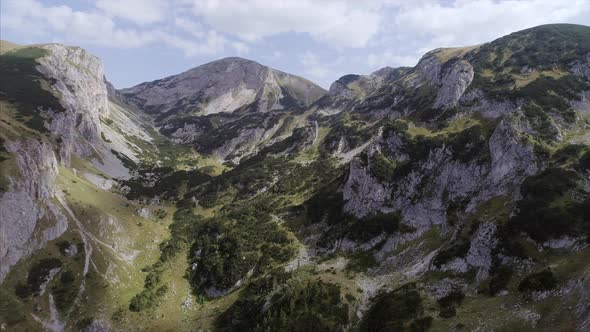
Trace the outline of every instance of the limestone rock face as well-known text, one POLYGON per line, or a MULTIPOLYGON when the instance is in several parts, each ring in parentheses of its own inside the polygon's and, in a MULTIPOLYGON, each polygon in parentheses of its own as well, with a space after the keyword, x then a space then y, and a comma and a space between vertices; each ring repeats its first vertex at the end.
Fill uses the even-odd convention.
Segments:
POLYGON ((377 140, 366 150, 369 162, 365 165, 357 156, 350 166, 349 175, 343 187, 345 211, 361 218, 374 211, 400 211, 417 229, 446 222, 445 211, 449 200, 464 198, 468 199, 467 209, 472 209, 482 202, 496 196, 511 195, 518 191, 519 186, 523 179, 537 172, 537 163, 532 146, 525 144, 520 137, 522 131, 521 124, 515 117, 507 116, 500 123, 493 132, 489 140, 490 161, 485 163, 470 161, 466 162, 454 159, 450 150, 444 146, 436 148, 429 152, 427 159, 413 167, 406 175, 396 180, 395 184, 379 181, 371 173, 371 157, 376 153, 383 153, 396 162, 402 163, 407 161, 403 140, 397 135, 383 139, 377 140))
POLYGON ((73 153, 82 156, 89 156, 94 150, 93 146, 100 144, 100 134, 101 130, 100 117, 106 117, 109 113, 107 87, 105 83, 103 66, 99 59, 79 47, 72 47, 56 44, 49 44, 40 46, 49 53, 37 61, 41 64, 36 69, 52 81, 52 86, 60 97, 60 101, 66 110, 58 113, 51 113, 47 115, 47 128, 56 136, 61 137, 61 147, 60 151, 62 162, 69 165, 73 153))
POLYGON ((474 76, 474 70, 472 65, 465 59, 450 60, 444 63, 436 56, 438 49, 425 55, 420 61, 415 69, 416 74, 405 83, 412 87, 428 84, 437 89, 436 98, 432 107, 439 109, 447 109, 455 107, 473 80, 474 76))
POLYGON ((0 235, 2 239, 0 246, 0 282, 4 279, 10 268, 22 258, 28 256, 34 251, 44 246, 46 242, 54 239, 61 235, 67 228, 67 220, 60 210, 48 200, 56 195, 55 181, 58 171, 56 158, 51 145, 46 142, 29 139, 21 141, 7 142, 5 146, 7 150, 15 155, 20 175, 11 179, 11 188, 6 192, 0 194, 0 235), (47 220, 41 228, 40 220, 47 220))
POLYGON ((17 161, 21 176, 13 182, 13 190, 26 192, 32 198, 43 200, 53 197, 55 193, 54 181, 58 173, 58 166, 56 158, 51 145, 45 141, 31 140, 7 142, 6 147, 8 151, 16 155, 17 161))
POLYGON ((326 93, 322 88, 302 78, 281 72, 252 61, 235 57, 218 60, 192 69, 183 73, 152 82, 143 83, 134 87, 121 90, 122 94, 147 112, 161 114, 187 113, 204 115, 219 113, 231 113, 244 107, 252 105, 259 111, 266 112, 295 105, 302 107, 308 106, 326 93))
POLYGON ((447 109, 456 106, 463 94, 472 81, 474 76, 473 68, 470 63, 464 60, 459 60, 452 68, 449 72, 445 74, 441 81, 441 86, 438 92, 434 105, 435 108, 440 108, 447 109))
POLYGON ((36 250, 44 247, 47 242, 56 239, 66 231, 68 226, 67 219, 60 209, 50 202, 41 203, 35 200, 29 193, 22 191, 11 191, 3 193, 0 198, 0 283, 4 280, 11 267, 23 258, 31 254, 36 250))
POLYGON ((586 56, 585 62, 583 61, 577 61, 573 63, 570 69, 574 74, 584 77, 588 80, 590 81, 590 54, 589 52, 586 56))

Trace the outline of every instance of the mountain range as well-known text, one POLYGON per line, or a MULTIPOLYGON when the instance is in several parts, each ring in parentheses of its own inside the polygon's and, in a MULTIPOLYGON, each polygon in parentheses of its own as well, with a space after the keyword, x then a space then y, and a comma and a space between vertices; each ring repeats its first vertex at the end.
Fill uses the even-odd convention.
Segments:
POLYGON ((468 47, 432 49, 414 67, 384 68, 367 75, 345 74, 326 90, 308 80, 239 57, 223 58, 168 77, 117 91, 107 80, 100 59, 81 48, 56 44, 21 45, 0 41, 0 325, 8 331, 345 331, 589 331, 590 322, 590 26, 554 24, 519 31, 484 44, 468 47))

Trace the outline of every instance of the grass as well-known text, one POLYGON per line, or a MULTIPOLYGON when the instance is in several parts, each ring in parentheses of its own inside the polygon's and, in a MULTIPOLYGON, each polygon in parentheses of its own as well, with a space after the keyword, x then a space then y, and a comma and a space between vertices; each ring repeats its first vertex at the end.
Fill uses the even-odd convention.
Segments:
POLYGON ((0 55, 9 51, 15 49, 22 47, 22 46, 8 41, 2 40, 0 40, 0 55))
POLYGON ((454 58, 459 58, 466 54, 470 52, 478 49, 481 45, 475 45, 473 46, 463 47, 441 48, 436 50, 434 54, 437 59, 441 62, 444 63, 454 58))
POLYGON ((54 93, 48 80, 40 73, 36 69, 38 59, 47 55, 47 51, 41 48, 35 47, 27 47, 15 49, 0 55, 0 101, 10 102, 17 105, 16 110, 17 112, 16 119, 24 123, 30 128, 40 132, 46 132, 44 124, 44 120, 38 108, 47 109, 51 109, 58 112, 65 110, 54 93))

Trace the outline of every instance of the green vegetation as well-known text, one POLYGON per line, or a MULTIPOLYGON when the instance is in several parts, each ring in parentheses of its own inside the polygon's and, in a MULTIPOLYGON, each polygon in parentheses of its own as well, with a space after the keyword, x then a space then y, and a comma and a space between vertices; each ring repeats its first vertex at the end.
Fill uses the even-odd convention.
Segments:
POLYGON ((377 213, 377 214, 358 219, 348 215, 342 220, 331 227, 329 231, 323 232, 318 241, 318 245, 327 248, 332 247, 337 240, 346 238, 355 241, 362 242, 366 242, 379 235, 384 234, 392 234, 396 232, 412 232, 414 230, 400 223, 401 219, 398 213, 377 213))
POLYGON ((542 291, 546 291, 555 288, 557 284, 557 280, 551 270, 548 269, 537 273, 534 273, 524 278, 519 284, 518 289, 521 292, 542 291))
POLYGON ((217 328, 222 331, 334 331, 341 330, 349 323, 348 305, 342 301, 340 288, 336 285, 320 281, 310 280, 299 275, 293 275, 277 271, 260 278, 251 283, 241 292, 240 297, 232 306, 217 319, 216 324, 217 328))
POLYGON ((63 270, 60 274, 58 279, 54 282, 50 289, 51 293, 53 294, 56 306, 60 311, 64 312, 68 310, 71 306, 75 300, 79 289, 75 285, 76 277, 73 271, 69 270, 63 270))
POLYGON ((440 307, 439 317, 446 318, 454 317, 456 314, 456 307, 458 307, 464 299, 465 295, 460 291, 455 290, 451 292, 447 295, 437 300, 440 307))
POLYGON ((376 153, 371 157, 370 167, 370 171, 371 175, 381 181, 386 182, 390 182, 394 177, 396 164, 385 156, 381 153, 376 153))
POLYGON ((147 168, 141 169, 136 172, 136 176, 128 180, 121 180, 121 184, 129 187, 129 191, 126 195, 127 198, 133 200, 148 198, 159 197, 165 199, 170 199, 179 198, 183 194, 182 189, 184 187, 190 188, 195 187, 210 180, 211 176, 199 170, 190 170, 192 171, 179 170, 175 171, 172 167, 156 167, 154 168, 147 168))
POLYGON ((25 298, 36 295, 41 291, 41 286, 45 283, 49 281, 51 271, 62 267, 62 262, 56 258, 46 258, 39 261, 32 266, 28 273, 26 284, 20 283, 15 287, 16 295, 21 298, 25 298))
POLYGON ((367 251, 359 251, 348 255, 349 261, 346 268, 349 272, 355 273, 364 272, 368 269, 374 267, 378 265, 377 261, 372 253, 367 251))
POLYGON ((27 47, 13 50, 0 55, 0 99, 17 105, 17 114, 16 119, 24 123, 30 128, 43 132, 47 131, 44 125, 44 119, 40 112, 40 108, 44 110, 50 109, 59 113, 64 110, 57 97, 51 91, 50 81, 35 69, 39 64, 35 61, 48 53, 43 49, 35 47, 27 47))
POLYGON ((133 297, 130 302, 129 307, 130 311, 138 312, 159 306, 160 298, 165 295, 168 289, 167 285, 160 286, 161 280, 161 275, 163 271, 163 266, 161 262, 157 262, 151 266, 142 269, 142 272, 147 272, 144 283, 144 289, 133 297))
POLYGON ((374 133, 375 128, 366 127, 360 122, 354 122, 344 121, 346 122, 339 123, 332 127, 322 143, 322 149, 332 152, 336 150, 341 138, 345 139, 348 145, 348 149, 352 150, 368 141, 374 133))
POLYGON ((27 318, 24 304, 16 299, 4 289, 0 289, 0 320, 6 323, 8 327, 15 325, 23 321, 27 318))
POLYGON ((518 204, 518 213, 510 220, 510 224, 517 229, 524 231, 536 241, 544 241, 564 235, 574 235, 584 233, 588 234, 590 228, 587 218, 590 200, 587 193, 583 193, 578 186, 578 175, 573 171, 557 168, 550 168, 526 179, 521 187, 522 199, 518 204), (583 198, 577 201, 567 197, 575 193, 583 198))
POLYGON ((160 298, 165 295, 168 289, 166 285, 165 285, 155 289, 145 289, 141 292, 133 297, 130 302, 129 306, 129 310, 134 312, 138 312, 155 307, 159 305, 160 298))
POLYGON ((491 270, 488 286, 488 294, 492 296, 496 295, 497 293, 506 288, 513 274, 513 269, 508 266, 500 265, 501 266, 496 266, 491 270))
POLYGON ((191 237, 192 245, 190 252, 190 265, 194 267, 189 272, 192 285, 197 290, 202 290, 212 287, 221 290, 230 289, 252 270, 254 276, 260 275, 274 266, 285 262, 295 253, 285 230, 274 221, 268 206, 265 201, 259 201, 221 211, 214 217, 196 225, 191 237))
POLYGON ((440 267, 456 258, 465 257, 469 250, 470 246, 470 241, 462 240, 458 243, 454 244, 450 247, 442 250, 438 252, 433 261, 433 263, 436 267, 440 267))
POLYGON ((416 331, 427 331, 432 321, 431 317, 424 317, 424 311, 422 298, 416 288, 415 284, 407 284, 395 290, 378 295, 373 301, 361 324, 361 331, 403 331, 407 330, 416 331))
POLYGON ((547 25, 516 32, 484 45, 473 51, 467 57, 474 57, 471 61, 475 69, 475 76, 471 88, 479 88, 497 97, 505 97, 509 95, 509 91, 514 83, 511 73, 518 73, 524 67, 540 71, 549 71, 558 68, 569 68, 572 62, 582 60, 590 50, 590 44, 588 28, 582 26, 562 24, 558 25, 547 25), (497 74, 494 76, 486 75, 486 71, 497 74))
POLYGON ((416 127, 410 127, 407 122, 397 120, 385 122, 383 132, 384 138, 387 139, 396 135, 402 142, 403 152, 408 155, 408 160, 398 164, 386 157, 387 151, 376 154, 371 158, 370 168, 371 174, 381 181, 393 182, 407 175, 422 162, 426 161, 432 152, 444 148, 450 151, 454 159, 464 163, 475 162, 479 164, 485 164, 491 161, 488 143, 490 137, 495 127, 494 122, 486 121, 466 121, 460 126, 453 124, 439 132, 431 132, 427 130, 418 131, 416 127))

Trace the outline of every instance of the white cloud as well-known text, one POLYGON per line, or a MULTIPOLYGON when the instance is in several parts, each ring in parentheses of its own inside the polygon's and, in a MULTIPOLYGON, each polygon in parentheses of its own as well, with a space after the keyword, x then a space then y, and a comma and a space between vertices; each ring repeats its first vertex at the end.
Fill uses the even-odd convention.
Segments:
POLYGON ((173 34, 158 31, 154 31, 153 34, 157 41, 174 48, 177 48, 183 51, 186 56, 193 56, 207 54, 205 55, 210 55, 222 52, 228 43, 228 40, 213 30, 209 30, 205 35, 204 39, 195 42, 191 40, 179 37, 173 34))
POLYGON ((242 0, 192 0, 195 15, 202 17, 205 21, 217 30, 237 36, 246 41, 252 42, 262 38, 288 32, 301 33, 307 33, 316 40, 340 47, 363 47, 378 31, 381 20, 381 16, 374 5, 353 1, 343 1, 279 0, 275 1, 259 0, 246 1, 242 0))
MULTIPOLYGON (((65 5, 57 6, 47 6, 36 0, 22 0, 14 1, 4 0, 2 4, 1 20, 3 29, 7 28, 31 35, 40 36, 46 35, 48 40, 58 38, 60 42, 69 43, 83 43, 120 48, 135 48, 158 43, 182 50, 186 56, 193 56, 203 54, 213 54, 223 51, 228 43, 226 38, 214 30, 199 33, 192 36, 200 38, 187 38, 171 33, 165 28, 121 28, 116 24, 115 20, 108 15, 96 12, 77 11, 65 5)), ((240 46, 243 51, 245 46, 240 46)))
POLYGON ((250 48, 247 44, 242 42, 237 41, 231 43, 232 48, 236 51, 238 55, 244 55, 250 52, 250 48))
POLYGON ((318 79, 322 79, 326 77, 330 72, 327 66, 321 64, 316 54, 310 51, 306 51, 303 55, 300 56, 300 62, 304 68, 304 72, 311 77, 318 79))
POLYGON ((168 6, 168 2, 160 0, 96 0, 96 7, 100 9, 110 16, 118 17, 124 19, 140 24, 146 24, 158 22, 164 19, 168 6))
POLYGON ((428 0, 407 2, 392 0, 385 8, 386 13, 385 20, 390 24, 383 24, 381 33, 371 41, 371 51, 366 58, 366 64, 373 69, 389 66, 413 65, 425 53, 435 48, 473 45, 491 41, 512 32, 543 24, 569 22, 590 25, 590 0, 561 1, 545 0, 509 0, 505 1, 487 0, 458 0, 444 3, 428 0))
POLYGON ((411 39, 424 40, 424 45, 433 48, 444 46, 460 46, 471 45, 486 42, 512 32, 543 24, 552 23, 575 22, 586 24, 590 23, 590 1, 586 0, 565 1, 543 0, 511 0, 507 1, 485 0, 458 0, 448 5, 444 5, 439 2, 427 1, 418 5, 405 3, 397 7, 393 19, 393 23, 389 27, 389 34, 396 35, 404 40, 411 39))
POLYGON ((278 51, 274 51, 269 54, 264 55, 263 58, 267 60, 268 61, 276 61, 280 59, 283 55, 282 52, 278 51))
POLYGON ((324 60, 327 58, 318 56, 318 54, 308 50, 299 56, 299 62, 302 68, 302 76, 310 79, 321 86, 325 88, 329 87, 332 82, 337 78, 351 72, 350 68, 346 68, 345 63, 347 59, 344 56, 330 57, 329 61, 324 60))
POLYGON ((198 38, 202 38, 205 34, 205 27, 200 23, 190 19, 182 17, 176 17, 174 21, 175 26, 187 33, 193 36, 198 38))
POLYGON ((10 28, 22 32, 28 32, 32 34, 60 34, 60 36, 69 36, 68 41, 81 41, 92 40, 95 44, 108 45, 114 45, 118 44, 133 47, 145 44, 150 37, 133 30, 116 29, 114 21, 110 18, 101 14, 76 11, 67 6, 45 6, 36 0, 22 0, 18 1, 3 1, 2 16, 2 28, 10 28))

